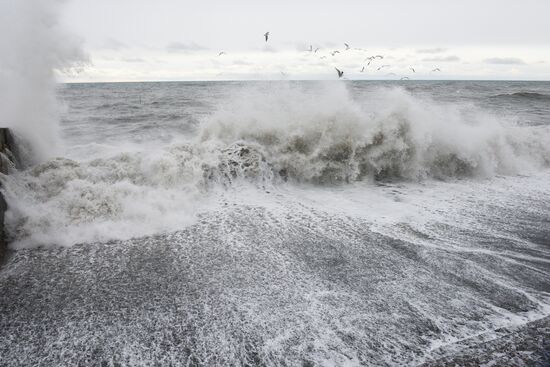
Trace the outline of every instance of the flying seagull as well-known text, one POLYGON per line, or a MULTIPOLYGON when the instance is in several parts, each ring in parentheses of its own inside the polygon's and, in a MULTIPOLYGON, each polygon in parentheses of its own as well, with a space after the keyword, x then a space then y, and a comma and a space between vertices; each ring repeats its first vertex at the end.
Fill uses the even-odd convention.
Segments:
POLYGON ((365 68, 365 66, 363 66, 361 70, 360 71, 360 72, 364 72, 365 68))
POLYGON ((371 62, 376 58, 373 56, 372 56, 365 58, 366 59, 362 62, 366 62, 368 60, 367 66, 370 66, 371 62))
POLYGON ((400 80, 409 80, 410 78, 406 76, 405 77, 401 77, 400 80))
POLYGON ((438 68, 436 68, 431 71, 433 72, 438 72, 442 71, 438 68))
POLYGON ((270 32, 266 32, 264 35, 265 39, 265 42, 267 42, 269 37, 270 32))
POLYGON ((314 53, 315 53, 320 50, 320 48, 316 48, 314 51, 314 53))
POLYGON ((414 73, 416 73, 415 69, 413 67, 409 67, 410 70, 414 73))
POLYGON ((390 65, 384 65, 380 66, 377 70, 380 70, 386 67, 390 67, 390 65))
POLYGON ((218 56, 220 56, 226 54, 224 51, 220 51, 222 52, 219 52, 218 56))
POLYGON ((344 44, 346 48, 347 51, 348 49, 349 51, 350 47, 347 43, 344 43, 344 44))
POLYGON ((336 72, 337 70, 338 78, 341 78, 343 75, 345 73, 337 68, 335 68, 336 72))
POLYGON ((340 53, 341 52, 337 50, 335 52, 334 50, 331 54, 333 57, 336 53, 340 53))
POLYGON ((382 55, 378 55, 374 56, 374 58, 382 59, 385 57, 382 55))

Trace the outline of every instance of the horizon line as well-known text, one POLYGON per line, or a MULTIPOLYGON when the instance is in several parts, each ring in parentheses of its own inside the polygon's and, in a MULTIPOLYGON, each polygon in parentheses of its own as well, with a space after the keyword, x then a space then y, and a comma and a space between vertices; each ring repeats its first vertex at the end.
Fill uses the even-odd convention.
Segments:
POLYGON ((189 83, 220 82, 542 82, 540 83, 550 82, 550 79, 411 79, 407 80, 393 79, 347 79, 343 80, 335 79, 214 79, 192 80, 153 80, 123 81, 118 80, 110 81, 59 81, 55 84, 121 84, 144 83, 189 83))

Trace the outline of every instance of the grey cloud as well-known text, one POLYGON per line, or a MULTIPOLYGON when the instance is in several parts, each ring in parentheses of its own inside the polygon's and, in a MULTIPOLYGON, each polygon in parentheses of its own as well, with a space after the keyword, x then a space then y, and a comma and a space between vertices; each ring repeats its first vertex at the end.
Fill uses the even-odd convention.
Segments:
POLYGON ((526 63, 522 60, 518 58, 509 57, 503 58, 496 57, 494 58, 489 58, 484 60, 484 63, 488 64, 509 65, 522 65, 526 63))
POLYGON ((434 57, 426 58, 422 59, 422 61, 427 62, 457 62, 461 60, 460 57, 453 55, 449 56, 434 57))
POLYGON ((264 52, 273 53, 279 52, 278 51, 278 50, 268 45, 267 46, 266 45, 262 51, 264 52))
POLYGON ((328 48, 334 48, 340 45, 341 44, 335 43, 337 42, 328 41, 326 42, 324 42, 323 45, 328 48))
POLYGON ((240 65, 247 66, 252 65, 252 63, 248 61, 244 60, 237 59, 239 60, 235 60, 231 63, 234 65, 240 65))
POLYGON ((173 42, 168 45, 167 45, 166 49, 167 51, 172 53, 183 52, 190 52, 204 50, 208 49, 204 47, 193 42, 184 43, 182 42, 173 42))
POLYGON ((103 41, 103 43, 101 47, 104 49, 113 50, 117 51, 128 47, 126 44, 113 38, 108 38, 103 41))
POLYGON ((90 61, 92 65, 98 60, 105 61, 114 61, 115 59, 115 58, 108 56, 102 56, 100 57, 94 56, 90 61))
POLYGON ((122 61, 130 63, 144 63, 145 61, 144 59, 140 58, 123 58, 122 61))
POLYGON ((420 49, 416 50, 417 53, 426 54, 433 54, 442 53, 447 51, 447 49, 443 48, 431 48, 427 49, 420 49))
MULTIPOLYGON (((294 43, 295 49, 296 51, 300 52, 305 51, 309 51, 310 44, 311 45, 313 44, 309 43, 301 42, 299 43, 294 43)), ((314 48, 316 47, 314 46, 313 46, 314 48)))

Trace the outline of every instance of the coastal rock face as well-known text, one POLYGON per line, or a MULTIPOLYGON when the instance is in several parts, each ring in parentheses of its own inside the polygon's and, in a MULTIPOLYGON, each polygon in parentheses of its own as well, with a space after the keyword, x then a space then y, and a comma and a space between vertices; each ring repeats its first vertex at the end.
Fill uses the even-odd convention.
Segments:
POLYGON ((16 157, 16 151, 15 146, 14 139, 11 133, 8 128, 0 128, 0 172, 4 174, 9 174, 10 170, 14 169, 18 167, 18 161, 16 157))
MULTIPOLYGON (((5 175, 9 174, 9 172, 17 168, 18 165, 15 153, 16 151, 13 137, 8 128, 0 128, 0 172, 5 175)), ((7 205, 2 193, 0 191, 0 220, 2 224, 0 231, 0 261, 1 261, 6 250, 6 245, 4 233, 4 214, 7 209, 7 205)), ((1 188, 1 181, 0 186, 1 188)))

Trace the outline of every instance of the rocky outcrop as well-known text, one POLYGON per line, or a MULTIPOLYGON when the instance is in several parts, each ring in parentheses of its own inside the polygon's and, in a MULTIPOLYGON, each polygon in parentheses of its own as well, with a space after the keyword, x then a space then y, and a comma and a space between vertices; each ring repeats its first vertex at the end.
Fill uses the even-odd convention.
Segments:
MULTIPOLYGON (((0 128, 0 172, 5 175, 8 174, 19 166, 16 156, 16 148, 12 134, 7 128, 0 128)), ((1 222, 0 231, 0 261, 2 260, 5 254, 7 246, 5 239, 4 226, 4 216, 7 209, 7 204, 1 191, 0 193, 0 224, 1 222)))

